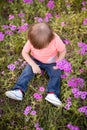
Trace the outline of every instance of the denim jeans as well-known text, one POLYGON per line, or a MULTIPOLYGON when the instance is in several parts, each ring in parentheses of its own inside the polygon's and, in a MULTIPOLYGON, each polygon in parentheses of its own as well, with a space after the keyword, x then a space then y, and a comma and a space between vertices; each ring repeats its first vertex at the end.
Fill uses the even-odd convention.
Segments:
MULTIPOLYGON (((38 64, 40 68, 45 70, 47 73, 49 77, 49 81, 47 86, 46 89, 47 94, 49 92, 54 92, 59 98, 60 90, 60 86, 61 74, 61 70, 59 69, 55 69, 57 70, 53 69, 53 66, 57 65, 55 64, 57 63, 46 64, 39 61, 32 57, 31 57, 36 63, 37 64, 38 64)), ((27 89, 28 85, 28 84, 35 75, 32 70, 32 68, 28 63, 25 68, 19 77, 16 83, 12 89, 13 90, 17 89, 21 89, 21 90, 24 94, 27 89)))

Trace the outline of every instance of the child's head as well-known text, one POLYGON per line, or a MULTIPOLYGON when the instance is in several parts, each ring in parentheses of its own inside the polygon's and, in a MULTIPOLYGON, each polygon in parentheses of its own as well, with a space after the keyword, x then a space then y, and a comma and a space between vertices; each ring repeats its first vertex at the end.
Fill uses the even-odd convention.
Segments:
POLYGON ((48 24, 43 22, 42 23, 38 23, 31 26, 28 33, 28 38, 33 46, 33 47, 37 49, 41 49, 47 47, 51 41, 52 39, 53 41, 54 35, 54 34, 52 30, 48 24))

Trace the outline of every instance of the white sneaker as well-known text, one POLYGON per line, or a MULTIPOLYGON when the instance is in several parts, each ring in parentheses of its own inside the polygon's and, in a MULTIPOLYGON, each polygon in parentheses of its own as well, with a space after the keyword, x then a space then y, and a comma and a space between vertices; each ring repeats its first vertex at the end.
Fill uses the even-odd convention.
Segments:
POLYGON ((62 104, 62 103, 55 94, 47 94, 46 98, 45 96, 45 100, 46 100, 56 106, 61 106, 62 104))
POLYGON ((13 90, 7 91, 5 93, 6 96, 12 99, 18 100, 22 100, 23 99, 23 95, 21 91, 18 89, 17 90, 13 90))

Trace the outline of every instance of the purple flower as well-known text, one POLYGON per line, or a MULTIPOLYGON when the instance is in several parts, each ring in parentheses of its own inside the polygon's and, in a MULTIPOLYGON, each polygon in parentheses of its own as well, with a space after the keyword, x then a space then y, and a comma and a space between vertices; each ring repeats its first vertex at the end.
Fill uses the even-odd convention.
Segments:
POLYGON ((24 17, 26 15, 24 13, 20 13, 19 12, 18 17, 24 17))
POLYGON ((49 0, 48 4, 47 2, 47 6, 49 9, 53 9, 55 5, 53 0, 49 0))
POLYGON ((68 39, 64 39, 66 40, 63 40, 65 44, 70 44, 70 41, 68 39))
POLYGON ((41 130, 41 128, 37 127, 36 130, 41 130))
POLYGON ((72 106, 71 97, 68 97, 66 101, 67 104, 63 107, 67 110, 69 110, 70 106, 72 106))
POLYGON ((42 95, 38 93, 34 93, 33 96, 34 98, 38 100, 41 99, 42 99, 42 95))
POLYGON ((84 100, 85 98, 86 100, 87 92, 84 91, 83 93, 82 91, 80 96, 82 97, 80 98, 84 100))
POLYGON ((81 73, 85 72, 84 71, 84 69, 82 68, 78 71, 81 73))
POLYGON ((34 17, 34 20, 37 22, 42 22, 44 20, 40 17, 34 17))
POLYGON ((13 32, 9 30, 7 30, 6 29, 5 34, 9 35, 13 35, 13 32))
POLYGON ((81 129, 77 126, 73 126, 72 124, 67 124, 67 128, 69 128, 71 130, 79 130, 81 129))
POLYGON ((78 45, 81 49, 77 52, 80 53, 82 55, 87 54, 87 44, 82 42, 79 42, 78 45))
POLYGON ((61 26, 64 27, 65 26, 65 22, 61 22, 61 26))
POLYGON ((67 128, 71 128, 72 125, 71 124, 67 124, 67 128))
POLYGON ((63 107, 67 110, 69 110, 70 106, 72 106, 71 98, 69 98, 71 97, 67 98, 66 102, 67 104, 63 107))
POLYGON ((84 113, 85 111, 85 107, 83 106, 84 107, 80 107, 78 110, 79 112, 84 113))
POLYGON ((18 65, 20 63, 17 61, 15 61, 14 64, 18 65))
POLYGON ((11 64, 7 66, 8 69, 12 71, 16 68, 14 64, 11 64))
POLYGON ((82 4, 84 6, 85 6, 87 2, 86 1, 82 1, 81 5, 82 4))
POLYGON ((52 18, 52 14, 50 13, 46 13, 44 20, 47 22, 49 22, 50 18, 52 18))
POLYGON ((66 101, 66 102, 70 102, 72 100, 71 97, 68 97, 66 101))
POLYGON ((75 77, 71 78, 72 79, 68 80, 68 86, 75 87, 79 86, 82 87, 84 86, 84 79, 80 78, 73 78, 75 77))
POLYGON ((27 106, 24 111, 24 115, 28 115, 28 114, 32 108, 31 106, 27 106))
POLYGON ((3 114, 3 111, 4 110, 0 109, 0 114, 3 114))
POLYGON ((87 60, 83 63, 87 64, 87 60))
POLYGON ((9 20, 10 20, 14 19, 14 15, 9 15, 9 20))
POLYGON ((36 111, 34 110, 32 110, 30 114, 32 115, 36 115, 36 111))
POLYGON ((87 25, 87 19, 86 17, 83 21, 83 25, 87 25))
POLYGON ((62 73, 61 78, 63 78, 63 79, 68 77, 68 75, 67 74, 63 74, 62 73))
POLYGON ((3 41, 4 40, 4 36, 5 36, 1 31, 0 34, 0 41, 3 41))
POLYGON ((18 57, 18 61, 21 62, 24 60, 20 58, 19 59, 18 57))
POLYGON ((10 24, 9 26, 12 31, 16 30, 17 27, 14 25, 10 24))
POLYGON ((52 14, 50 13, 46 13, 46 15, 45 16, 49 18, 52 18, 52 14))
POLYGON ((69 7, 71 6, 70 3, 66 3, 66 6, 69 7))
POLYGON ((12 3, 14 1, 12 0, 8 0, 9 3, 12 3))
POLYGON ((63 107, 67 110, 69 110, 70 106, 67 104, 63 107))
POLYGON ((79 98, 79 94, 77 93, 75 93, 74 96, 75 98, 79 98))
POLYGON ((7 25, 2 25, 2 28, 7 29, 10 27, 7 25))
POLYGON ((56 62, 56 66, 61 70, 64 70, 65 73, 71 73, 72 71, 72 67, 70 63, 69 61, 68 63, 68 61, 64 59, 58 62, 56 62))
POLYGON ((44 21, 43 20, 42 18, 38 17, 37 21, 40 22, 44 21))
POLYGON ((73 88, 72 91, 73 94, 75 94, 80 90, 77 88, 73 88))
POLYGON ((3 71, 0 73, 3 75, 6 73, 3 71))
POLYGON ((82 11, 85 11, 87 9, 84 7, 83 6, 82 11))
POLYGON ((42 85, 39 89, 39 91, 44 92, 45 89, 42 85))
POLYGON ((78 42, 78 47, 84 47, 86 44, 83 42, 78 42))
POLYGON ((28 127, 29 126, 24 126, 23 129, 26 130, 28 127))
POLYGON ((25 32, 28 28, 28 24, 26 23, 23 25, 18 27, 18 33, 25 32))
POLYGON ((85 109, 85 114, 87 117, 87 106, 85 109))
POLYGON ((40 126, 39 123, 37 123, 33 126, 36 128, 40 126))
POLYGON ((76 126, 74 126, 74 130, 80 130, 80 128, 76 126))
POLYGON ((21 19, 21 22, 25 22, 25 19, 21 19))
POLYGON ((23 0, 24 3, 33 4, 33 0, 23 0))
POLYGON ((60 18, 60 15, 58 14, 57 13, 55 17, 57 18, 60 18))

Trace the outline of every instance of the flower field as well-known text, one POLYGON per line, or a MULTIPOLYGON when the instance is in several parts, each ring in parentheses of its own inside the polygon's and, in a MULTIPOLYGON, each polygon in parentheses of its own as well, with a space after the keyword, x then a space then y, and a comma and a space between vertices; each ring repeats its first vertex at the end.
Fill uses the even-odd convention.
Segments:
POLYGON ((87 130, 87 1, 85 0, 1 0, 0 5, 0 89, 0 130, 87 130), (37 22, 41 22, 43 21, 47 22, 53 29, 61 38, 66 45, 67 51, 66 57, 62 61, 57 63, 58 68, 62 69, 61 82, 61 92, 60 97, 63 104, 61 107, 56 107, 49 103, 45 100, 46 92, 46 86, 48 82, 48 76, 45 71, 40 74, 37 74, 30 83, 28 89, 25 94, 23 101, 17 101, 9 99, 5 96, 5 92, 13 87, 22 71, 27 64, 24 60, 21 54, 22 49, 27 40, 27 33, 28 29, 33 23, 37 22))

